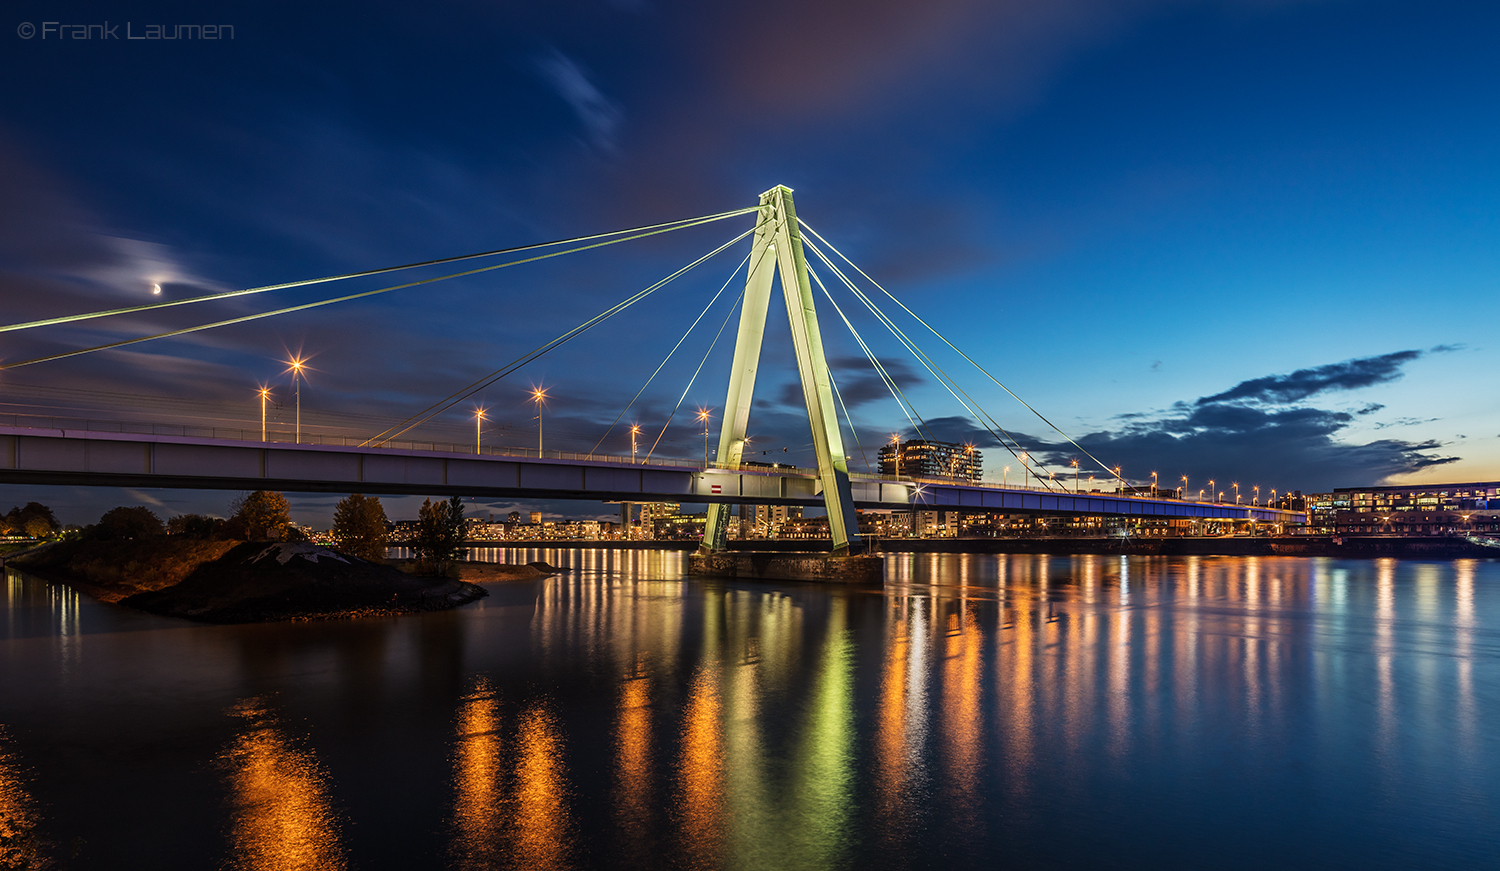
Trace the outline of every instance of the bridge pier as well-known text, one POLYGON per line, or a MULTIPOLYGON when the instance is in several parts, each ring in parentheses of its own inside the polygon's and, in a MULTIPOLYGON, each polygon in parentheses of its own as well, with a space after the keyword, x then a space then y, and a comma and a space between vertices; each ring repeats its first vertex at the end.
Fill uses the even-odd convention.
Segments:
POLYGON ((701 549, 689 556, 688 572, 690 576, 735 580, 768 581, 800 581, 859 585, 884 584, 884 557, 871 554, 845 555, 775 552, 716 551, 701 549))

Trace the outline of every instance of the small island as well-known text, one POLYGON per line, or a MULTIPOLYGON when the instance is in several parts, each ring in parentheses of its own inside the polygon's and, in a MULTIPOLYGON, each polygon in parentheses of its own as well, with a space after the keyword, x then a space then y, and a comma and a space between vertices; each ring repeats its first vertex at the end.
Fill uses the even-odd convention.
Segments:
POLYGON ((96 525, 68 531, 56 541, 12 558, 15 567, 42 580, 65 584, 97 599, 163 616, 217 624, 335 619, 406 614, 455 608, 489 595, 479 583, 538 580, 554 572, 546 565, 507 566, 464 561, 462 504, 457 500, 424 503, 421 514, 422 530, 411 560, 386 561, 388 523, 378 499, 355 494, 340 502, 335 512, 335 547, 325 547, 303 539, 288 518, 289 504, 281 493, 257 491, 235 499, 228 520, 187 514, 163 522, 145 506, 111 508, 96 525))

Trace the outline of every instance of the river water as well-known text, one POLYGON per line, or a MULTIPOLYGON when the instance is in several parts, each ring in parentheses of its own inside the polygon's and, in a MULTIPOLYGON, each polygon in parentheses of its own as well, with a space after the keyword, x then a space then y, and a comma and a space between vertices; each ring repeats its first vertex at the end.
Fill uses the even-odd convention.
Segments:
POLYGON ((24 858, 64 868, 1185 868, 1500 868, 1500 562, 1099 556, 889 555, 885 590, 685 581, 683 554, 646 551, 490 551, 478 555, 511 563, 542 559, 571 570, 542 582, 492 585, 490 598, 453 612, 388 619, 217 628, 134 613, 10 572, 0 621, 0 868, 24 858))

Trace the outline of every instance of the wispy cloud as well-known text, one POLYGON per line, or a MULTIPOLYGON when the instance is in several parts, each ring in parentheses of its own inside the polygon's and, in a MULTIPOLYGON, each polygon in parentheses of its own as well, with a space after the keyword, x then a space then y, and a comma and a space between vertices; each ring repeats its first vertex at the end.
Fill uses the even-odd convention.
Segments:
POLYGON ((617 104, 602 93, 593 83, 575 61, 556 49, 536 59, 536 67, 541 76, 571 108, 586 131, 592 144, 603 151, 615 151, 617 132, 623 120, 623 113, 617 104))
POLYGON ((1227 391, 1197 400, 1197 406, 1236 401, 1250 401, 1266 403, 1294 403, 1324 392, 1356 389, 1394 381, 1402 376, 1402 366, 1423 356, 1422 351, 1408 350, 1372 357, 1355 359, 1308 369, 1297 370, 1287 375, 1273 375, 1242 382, 1227 391))

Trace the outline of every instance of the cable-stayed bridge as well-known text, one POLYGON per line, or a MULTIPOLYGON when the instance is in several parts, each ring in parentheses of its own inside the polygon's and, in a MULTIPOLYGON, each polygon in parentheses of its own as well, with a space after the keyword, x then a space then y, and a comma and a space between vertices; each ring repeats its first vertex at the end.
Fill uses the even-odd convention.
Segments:
MULTIPOLYGON (((144 431, 101 432, 91 428, 0 426, 0 482, 41 484, 469 496, 477 497, 700 502, 710 505, 704 549, 726 548, 729 504, 822 505, 827 511, 834 553, 857 553, 862 549, 855 512, 861 508, 924 507, 1009 513, 1299 522, 1303 515, 1270 508, 1135 495, 1116 467, 1096 458, 796 217, 791 189, 779 186, 764 193, 758 206, 641 228, 314 279, 2 326, 0 332, 37 328, 504 255, 524 254, 516 259, 318 301, 1 365, 12 369, 345 302, 753 214, 754 226, 666 277, 379 433, 338 443, 303 444, 299 423, 294 444, 197 434, 144 431), (710 346, 644 459, 553 451, 485 450, 477 433, 473 454, 452 445, 409 443, 414 431, 517 370, 650 296, 698 266, 749 238, 751 250, 688 330, 690 334, 744 269, 743 291, 718 330, 721 336, 736 308, 740 314, 716 454, 702 461, 662 459, 654 452, 714 348, 710 346), (935 440, 930 428, 806 258, 806 251, 871 314, 995 442, 1008 451, 1038 486, 1018 487, 951 478, 924 479, 850 472, 844 438, 858 435, 828 367, 813 289, 815 285, 877 373, 914 433, 935 440), (778 278, 790 325, 797 367, 811 430, 815 469, 767 468, 745 462, 748 426, 769 305, 778 278), (1053 431, 1113 481, 1115 493, 1073 492, 1023 445, 893 319, 892 313, 907 315, 1053 431), (876 299, 881 295, 897 308, 889 312, 876 299)), ((600 445, 687 339, 686 333, 600 439, 600 445)))

